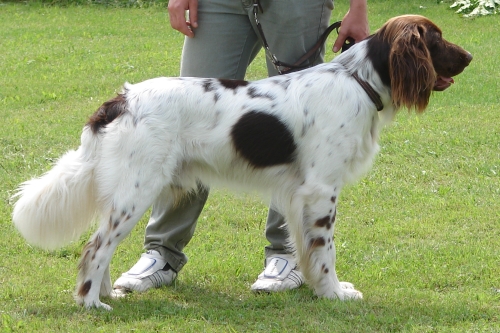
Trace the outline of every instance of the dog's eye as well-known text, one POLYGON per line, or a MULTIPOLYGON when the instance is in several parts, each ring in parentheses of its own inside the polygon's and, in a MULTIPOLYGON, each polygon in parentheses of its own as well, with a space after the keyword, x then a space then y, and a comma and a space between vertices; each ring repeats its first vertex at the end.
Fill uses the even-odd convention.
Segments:
POLYGON ((434 32, 428 32, 427 36, 426 37, 426 43, 427 47, 431 53, 436 52, 434 51, 439 51, 442 45, 442 37, 440 33, 436 31, 432 31, 434 32))

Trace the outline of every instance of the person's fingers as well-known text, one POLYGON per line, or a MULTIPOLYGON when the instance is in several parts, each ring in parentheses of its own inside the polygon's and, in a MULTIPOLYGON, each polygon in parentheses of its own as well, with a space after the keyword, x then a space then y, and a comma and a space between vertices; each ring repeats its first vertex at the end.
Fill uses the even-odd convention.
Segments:
POLYGON ((195 29, 198 27, 198 0, 191 0, 189 4, 189 22, 191 23, 191 27, 195 29))
POLYGON ((190 7, 188 1, 184 0, 170 0, 169 3, 168 8, 171 27, 189 37, 194 37, 194 34, 191 28, 190 23, 186 21, 185 14, 186 10, 190 7))
POLYGON ((342 28, 341 30, 340 28, 338 36, 333 46, 333 52, 336 53, 341 49, 344 43, 348 36, 342 32, 342 28))

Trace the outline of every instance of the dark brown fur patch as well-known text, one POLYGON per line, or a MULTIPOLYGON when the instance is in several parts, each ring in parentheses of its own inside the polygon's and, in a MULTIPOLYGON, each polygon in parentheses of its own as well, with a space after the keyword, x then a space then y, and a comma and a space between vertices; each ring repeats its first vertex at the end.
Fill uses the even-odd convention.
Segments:
POLYGON ((100 130, 127 111, 127 104, 125 96, 123 94, 119 94, 114 98, 104 103, 89 119, 86 125, 90 127, 93 133, 95 134, 99 133, 100 130))
POLYGON ((312 249, 313 249, 320 246, 325 246, 325 241, 323 237, 320 237, 316 238, 312 238, 309 243, 309 248, 312 249))
POLYGON ((232 89, 234 90, 238 88, 239 87, 243 87, 248 85, 249 83, 248 81, 240 80, 221 79, 219 79, 220 84, 224 87, 228 89, 232 89))
POLYGON ((251 111, 244 114, 233 126, 231 133, 231 137, 236 151, 250 163, 254 168, 260 168, 291 163, 295 160, 295 155, 297 147, 292 133, 284 122, 276 116, 268 113, 257 111, 251 111))
POLYGON ((81 285, 78 291, 78 295, 82 297, 84 297, 87 295, 91 288, 92 282, 91 280, 87 280, 84 284, 81 285))
POLYGON ((332 228, 331 227, 331 217, 327 215, 328 216, 322 217, 324 218, 319 219, 315 222, 315 226, 320 227, 325 227, 328 229, 332 228))

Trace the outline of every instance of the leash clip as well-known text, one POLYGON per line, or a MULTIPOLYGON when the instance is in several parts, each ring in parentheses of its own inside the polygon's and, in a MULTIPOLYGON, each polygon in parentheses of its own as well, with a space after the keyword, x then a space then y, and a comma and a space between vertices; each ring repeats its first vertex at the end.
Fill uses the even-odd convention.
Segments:
POLYGON ((259 9, 262 14, 263 12, 263 10, 262 5, 261 5, 259 0, 254 0, 253 3, 253 11, 255 15, 259 12, 259 9))

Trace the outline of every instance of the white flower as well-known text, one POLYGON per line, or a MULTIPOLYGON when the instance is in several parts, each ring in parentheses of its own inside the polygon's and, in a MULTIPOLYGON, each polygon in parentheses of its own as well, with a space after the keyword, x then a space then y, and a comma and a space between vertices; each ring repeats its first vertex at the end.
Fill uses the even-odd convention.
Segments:
POLYGON ((487 15, 497 14, 500 10, 500 0, 456 0, 449 8, 458 8, 456 13, 460 13, 464 14, 464 17, 473 17, 487 15))

